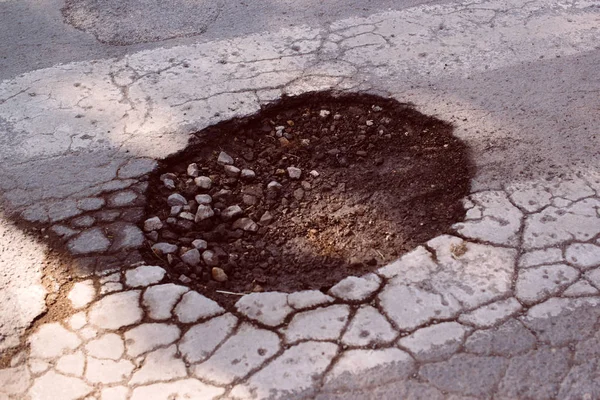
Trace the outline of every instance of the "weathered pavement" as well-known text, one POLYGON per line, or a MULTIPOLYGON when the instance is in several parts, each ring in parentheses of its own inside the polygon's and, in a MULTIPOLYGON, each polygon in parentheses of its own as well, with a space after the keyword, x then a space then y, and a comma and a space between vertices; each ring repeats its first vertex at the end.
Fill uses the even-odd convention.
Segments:
POLYGON ((600 79, 597 75, 600 10, 595 2, 487 1, 423 6, 337 21, 322 27, 299 27, 192 45, 134 53, 121 58, 66 64, 27 73, 0 83, 0 185, 4 210, 0 262, 0 347, 5 353, 5 368, 0 371, 0 398, 104 399, 197 398, 500 398, 600 398, 598 355, 600 344, 600 167, 598 145, 600 79), (465 221, 455 226, 455 235, 438 237, 370 276, 343 280, 328 293, 258 293, 241 297, 233 313, 180 284, 163 284, 163 271, 152 266, 129 267, 133 260, 115 258, 134 253, 142 234, 134 227, 144 201, 145 177, 159 159, 184 147, 191 132, 218 121, 256 111, 260 105, 283 95, 331 88, 342 91, 371 91, 412 102, 422 111, 456 123, 456 134, 471 146, 477 171, 465 221), (114 257, 114 270, 101 272, 82 262, 74 270, 45 269, 44 243, 26 238, 10 221, 23 219, 62 237, 74 256, 84 261, 90 253, 114 257), (23 336, 33 319, 47 310, 47 315, 23 336))

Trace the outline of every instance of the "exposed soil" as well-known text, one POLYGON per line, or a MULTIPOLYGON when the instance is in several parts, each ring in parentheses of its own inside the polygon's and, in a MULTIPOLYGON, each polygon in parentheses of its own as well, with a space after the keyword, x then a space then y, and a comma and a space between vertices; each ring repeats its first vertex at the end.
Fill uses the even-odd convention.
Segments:
POLYGON ((449 231, 452 224, 463 219, 464 213, 460 200, 468 194, 472 169, 465 144, 452 135, 451 124, 421 114, 405 104, 371 95, 345 95, 337 97, 328 92, 284 99, 251 117, 227 121, 200 131, 186 150, 163 161, 158 171, 151 176, 146 217, 160 217, 163 227, 147 234, 149 242, 142 252, 147 262, 164 266, 174 280, 183 279, 205 293, 221 290, 239 293, 267 290, 291 291, 306 289, 325 290, 348 275, 360 275, 378 268, 432 238, 449 231), (254 171, 255 178, 243 178, 238 171, 217 162, 221 151, 231 156, 235 167, 254 171), (211 217, 197 217, 198 204, 194 199, 197 194, 209 194, 213 200, 202 208, 211 217), (174 193, 182 194, 188 202, 183 208, 171 208, 167 198, 174 193), (171 255, 151 248, 157 241, 178 245, 171 255), (196 175, 210 177, 211 189, 201 189, 195 182, 196 175), (191 252, 185 263, 180 257, 195 246, 200 247, 195 258, 191 252), (232 205, 240 205, 241 214, 227 219, 232 205), (290 178, 289 166, 300 169, 300 179, 290 178), (210 253, 198 258, 205 246, 195 239, 204 239, 210 253), (188 175, 188 166, 196 162, 199 172, 188 175), (282 187, 269 189, 268 184, 277 181, 282 187))

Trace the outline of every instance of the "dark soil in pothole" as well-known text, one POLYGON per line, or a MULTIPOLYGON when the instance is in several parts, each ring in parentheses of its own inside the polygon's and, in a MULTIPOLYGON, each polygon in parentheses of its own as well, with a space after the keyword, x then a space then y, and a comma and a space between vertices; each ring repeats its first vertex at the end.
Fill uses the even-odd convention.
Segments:
MULTIPOLYGON (((198 132, 186 150, 163 161, 151 178, 148 194, 147 218, 159 216, 163 227, 147 234, 149 244, 142 250, 147 262, 164 266, 174 280, 184 280, 207 294, 219 290, 241 293, 265 290, 292 291, 306 289, 327 289, 346 276, 363 274, 376 269, 434 237, 449 232, 452 224, 463 219, 464 213, 460 200, 468 194, 472 169, 465 144, 453 136, 451 124, 424 115, 397 101, 369 95, 345 95, 337 97, 327 92, 283 99, 253 116, 224 122, 198 132), (235 167, 255 171, 254 179, 236 176, 237 171, 216 162, 221 151, 231 156, 235 167), (210 215, 209 206, 214 216, 194 222, 198 207, 195 195, 209 194, 213 202, 201 208, 210 215), (188 165, 197 163, 200 176, 210 177, 211 189, 200 189, 188 172, 188 165), (183 207, 172 209, 167 198, 175 192, 183 195, 188 203, 183 207), (178 248, 169 255, 151 247, 158 242, 174 244, 178 248), (241 215, 229 219, 224 216, 235 210, 226 208, 240 205, 241 215), (289 177, 288 166, 301 169, 300 179, 289 177), (206 240, 209 253, 205 254, 208 265, 201 255, 205 243, 196 239, 206 240), (273 180, 282 186, 277 189, 267 188, 273 180), (196 245, 200 250, 182 257, 196 245)), ((206 195, 198 199, 207 202, 206 195)))

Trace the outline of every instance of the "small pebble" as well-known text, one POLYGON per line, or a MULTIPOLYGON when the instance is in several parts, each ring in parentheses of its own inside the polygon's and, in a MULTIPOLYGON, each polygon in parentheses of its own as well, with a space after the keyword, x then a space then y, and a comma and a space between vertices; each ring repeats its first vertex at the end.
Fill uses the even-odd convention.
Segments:
POLYGON ((298 201, 301 201, 304 197, 304 190, 301 188, 297 188, 293 193, 294 198, 298 201))
POLYGON ((187 200, 181 194, 175 193, 173 194, 172 194, 168 197, 167 202, 169 206, 182 206, 187 205, 187 200))
POLYGON ((212 186, 212 181, 209 177, 203 176, 194 179, 194 182, 199 188, 207 190, 211 188, 212 186))
POLYGON ((359 150, 361 151, 357 151, 356 154, 359 156, 363 157, 367 156, 367 152, 365 151, 359 150))
POLYGON ((217 266, 219 265, 219 261, 218 257, 214 252, 210 250, 207 250, 202 253, 202 258, 206 265, 211 266, 217 266))
POLYGON ((182 211, 183 207, 184 206, 172 206, 170 210, 170 214, 171 216, 175 216, 179 214, 182 211))
POLYGON ((170 190, 175 190, 176 188, 175 182, 173 180, 169 179, 165 179, 164 181, 163 179, 163 183, 166 188, 170 190))
POLYGON ((169 254, 174 253, 177 251, 178 247, 175 245, 168 243, 164 242, 160 242, 153 245, 151 248, 154 252, 160 255, 165 254, 169 254))
POLYGON ((185 275, 182 274, 178 279, 183 283, 186 284, 190 283, 193 281, 190 278, 185 275))
POLYGON ((374 123, 373 120, 367 120, 366 123, 367 126, 373 126, 374 123))
POLYGON ((187 172, 188 176, 193 177, 198 177, 200 173, 200 170, 197 164, 195 163, 190 163, 187 168, 187 172))
POLYGON ((219 282, 224 282, 228 280, 228 276, 227 275, 223 269, 217 267, 213 267, 211 271, 212 278, 216 281, 219 282))
POLYGON ((307 181, 303 181, 302 180, 301 185, 304 190, 310 190, 312 189, 312 185, 308 182, 307 181))
POLYGON ((200 204, 204 204, 204 205, 212 203, 212 198, 210 195, 206 194, 198 194, 200 195, 196 195, 195 198, 196 203, 200 204))
POLYGON ((162 228, 163 224, 159 217, 154 217, 147 219, 144 223, 144 230, 148 232, 158 230, 162 228))
POLYGON ((224 152, 220 152, 219 157, 218 155, 217 163, 223 165, 232 165, 234 162, 233 158, 231 156, 224 152))
POLYGON ((254 232, 258 231, 258 226, 252 219, 248 218, 240 218, 233 223, 232 226, 233 229, 241 229, 248 232, 254 232))
POLYGON ((227 176, 235 178, 239 176, 240 174, 240 169, 232 165, 227 165, 224 167, 225 173, 227 176))
POLYGON ((210 206, 206 205, 199 205, 195 217, 195 222, 197 223, 214 216, 214 212, 212 208, 210 206))
POLYGON ((241 172, 241 178, 245 180, 253 180, 256 176, 255 172, 253 170, 247 169, 242 169, 241 172))
POLYGON ((300 179, 302 171, 298 168, 296 167, 289 167, 287 168, 288 176, 292 179, 300 179))
POLYGON ((195 215, 190 212, 186 211, 179 214, 179 217, 183 219, 193 221, 195 220, 195 215))
POLYGON ((226 208, 221 212, 221 218, 228 220, 236 218, 242 215, 244 213, 243 212, 242 208, 238 205, 234 205, 226 208))
POLYGON ((193 247, 201 251, 206 250, 208 245, 206 241, 201 239, 196 239, 191 243, 193 247))
POLYGON ((319 112, 320 117, 325 118, 331 114, 332 113, 328 110, 320 110, 320 114, 319 112))
POLYGON ((271 181, 267 186, 267 190, 277 192, 281 190, 282 186, 279 182, 275 181, 271 181))
POLYGON ((319 172, 315 171, 317 170, 312 170, 311 172, 310 170, 310 175, 315 178, 320 176, 319 172))
POLYGON ((200 264, 200 253, 198 249, 194 248, 194 249, 189 250, 182 254, 181 256, 181 260, 185 263, 191 266, 196 266, 200 264))
POLYGON ((268 225, 272 222, 274 218, 272 214, 268 211, 266 211, 261 217, 259 221, 260 224, 263 225, 268 225))

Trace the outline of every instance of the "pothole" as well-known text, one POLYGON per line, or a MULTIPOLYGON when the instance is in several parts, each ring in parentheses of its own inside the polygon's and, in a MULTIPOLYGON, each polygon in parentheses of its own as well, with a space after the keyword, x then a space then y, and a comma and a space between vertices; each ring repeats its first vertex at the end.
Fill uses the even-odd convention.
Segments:
POLYGON ((326 290, 346 276, 363 274, 378 268, 432 238, 450 231, 451 225, 465 217, 461 199, 468 195, 472 169, 465 144, 452 135, 452 125, 422 114, 408 105, 373 95, 337 95, 321 93, 283 99, 252 116, 227 121, 200 131, 185 150, 164 160, 150 178, 145 222, 141 224, 147 239, 142 251, 147 263, 163 266, 174 280, 180 280, 205 293, 218 292, 246 293, 254 291, 291 291, 307 289, 326 290))

